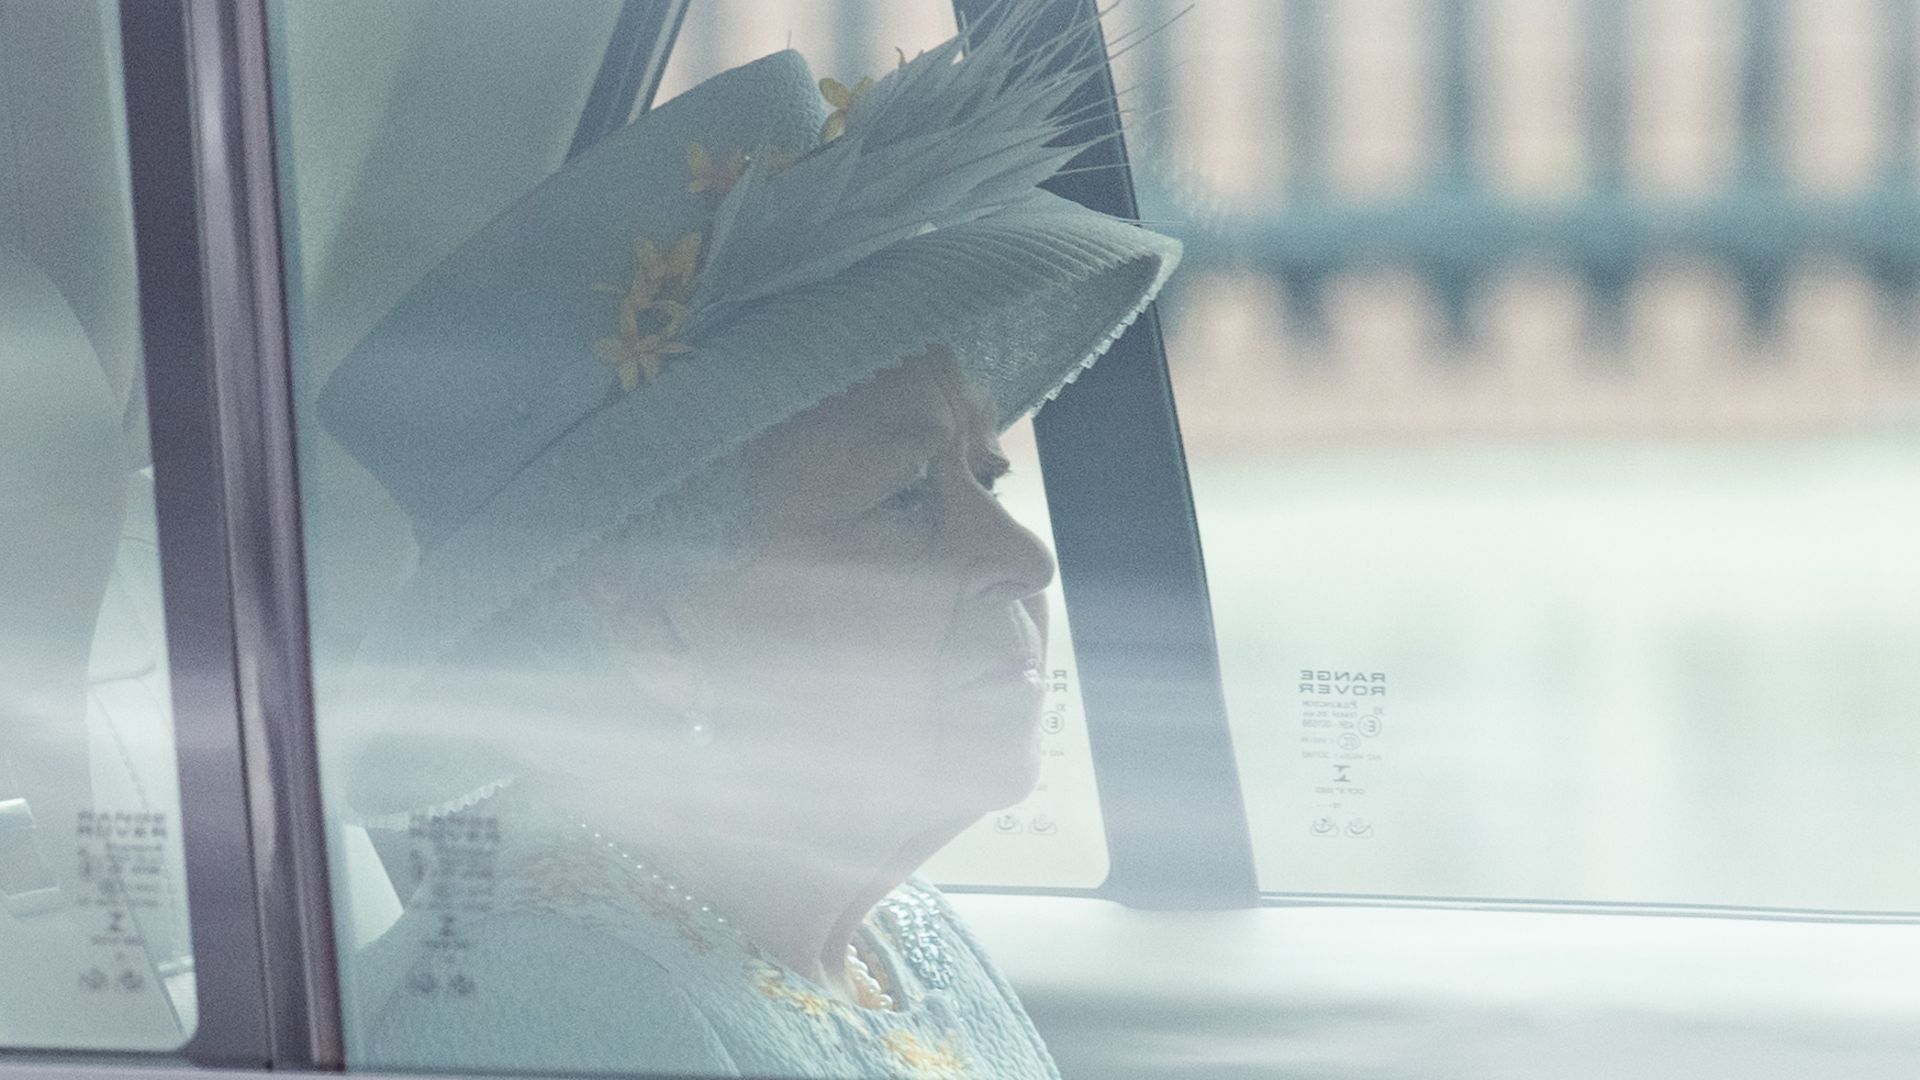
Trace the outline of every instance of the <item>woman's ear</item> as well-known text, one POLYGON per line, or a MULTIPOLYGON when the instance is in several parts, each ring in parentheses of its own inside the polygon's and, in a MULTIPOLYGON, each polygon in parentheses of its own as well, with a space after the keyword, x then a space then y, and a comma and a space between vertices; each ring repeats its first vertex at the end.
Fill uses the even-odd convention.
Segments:
POLYGON ((712 695, 695 646, 690 612, 679 604, 631 605, 610 612, 607 621, 616 656, 640 693, 670 715, 677 716, 706 711, 712 695))

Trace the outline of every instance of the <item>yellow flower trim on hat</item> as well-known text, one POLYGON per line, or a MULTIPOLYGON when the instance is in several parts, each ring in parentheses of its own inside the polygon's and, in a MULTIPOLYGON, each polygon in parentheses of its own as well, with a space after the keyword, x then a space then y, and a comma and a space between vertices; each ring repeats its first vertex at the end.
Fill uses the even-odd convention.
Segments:
POLYGON ((694 142, 688 147, 688 166, 691 179, 686 190, 692 194, 706 194, 719 198, 729 193, 745 172, 749 159, 745 151, 735 150, 723 160, 714 158, 702 143, 694 142))
MULTIPOLYGON (((690 231, 664 255, 651 240, 643 238, 636 245, 637 272, 621 301, 617 336, 598 340, 592 346, 597 359, 617 373, 622 390, 629 392, 658 375, 667 356, 694 351, 690 345, 675 340, 690 315, 688 307, 699 268, 702 234, 690 231)), ((621 293, 617 287, 597 286, 602 291, 621 293)))
MULTIPOLYGON (((847 114, 856 101, 876 84, 872 77, 864 77, 851 88, 832 78, 823 78, 818 82, 823 98, 835 108, 822 126, 820 140, 823 145, 839 138, 845 133, 847 114)), ((899 68, 905 69, 909 62, 903 49, 896 46, 899 68)))
POLYGON ((823 144, 831 142, 845 134, 847 113, 859 99, 876 84, 872 77, 864 77, 851 88, 832 78, 822 78, 819 82, 819 89, 824 99, 834 108, 822 126, 820 139, 823 144))

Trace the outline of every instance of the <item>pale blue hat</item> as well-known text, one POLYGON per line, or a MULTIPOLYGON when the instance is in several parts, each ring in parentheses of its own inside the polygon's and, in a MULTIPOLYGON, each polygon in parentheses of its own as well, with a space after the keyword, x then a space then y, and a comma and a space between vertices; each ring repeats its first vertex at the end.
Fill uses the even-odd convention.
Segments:
POLYGON ((339 366, 319 399, 324 427, 381 481, 411 518, 422 554, 417 568, 361 651, 389 703, 479 626, 706 468, 772 427, 938 345, 997 403, 1003 426, 1035 408, 1095 360, 1149 303, 1179 261, 1177 242, 1038 190, 1077 151, 1054 116, 1100 55, 1085 53, 1086 26, 1053 41, 1078 77, 1036 75, 1031 20, 1043 4, 1015 3, 1000 28, 964 50, 957 38, 868 86, 827 88, 847 107, 830 113, 803 58, 788 50, 722 74, 654 110, 569 164, 501 214, 426 276, 339 366))

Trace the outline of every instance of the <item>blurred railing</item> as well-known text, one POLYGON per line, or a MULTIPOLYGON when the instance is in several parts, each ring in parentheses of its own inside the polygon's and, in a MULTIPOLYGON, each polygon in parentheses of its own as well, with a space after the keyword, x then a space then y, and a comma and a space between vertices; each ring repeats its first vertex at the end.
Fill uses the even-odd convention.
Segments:
MULTIPOLYGON (((1886 110, 1879 175, 1866 188, 1838 195, 1798 187, 1782 163, 1782 0, 1740 0, 1737 165, 1719 191, 1695 198, 1660 197, 1635 190, 1628 178, 1628 5, 1621 0, 1580 0, 1584 63, 1565 75, 1583 84, 1587 185, 1576 196, 1549 200, 1513 197, 1491 185, 1476 142, 1480 127, 1476 44, 1487 31, 1474 0, 1430 0, 1426 43, 1435 136, 1428 180, 1421 188, 1388 201, 1342 193, 1329 173, 1326 89, 1332 60, 1326 35, 1327 15, 1337 0, 1210 0, 1248 19, 1247 33, 1278 28, 1280 79, 1271 136, 1283 144, 1287 197, 1251 211, 1207 219, 1189 237, 1197 267, 1252 268, 1280 283, 1303 325, 1324 328, 1324 286, 1342 272, 1383 266, 1412 270, 1438 300, 1453 333, 1467 335, 1476 296, 1490 275, 1519 264, 1553 267, 1578 277, 1603 315, 1618 315, 1633 281, 1654 261, 1674 258, 1716 264, 1736 281, 1755 326, 1772 324, 1790 268, 1812 256, 1829 256, 1860 267, 1892 305, 1905 312, 1920 274, 1920 187, 1916 187, 1916 5, 1914 0, 1880 0, 1887 31, 1876 58, 1886 110)), ((1172 147, 1174 51, 1165 36, 1143 48, 1136 72, 1142 99, 1142 143, 1172 147)), ((1128 0, 1134 18, 1157 24, 1189 6, 1186 0, 1128 0)), ((1141 169, 1148 205, 1178 210, 1179 193, 1155 187, 1156 171, 1141 169)))
MULTIPOLYGON (((1920 418, 1920 84, 1920 0, 1122 0, 1108 13, 1112 40, 1134 27, 1164 25, 1115 60, 1143 216, 1187 242, 1189 259, 1162 302, 1184 431, 1194 455, 1400 437, 1729 434, 1882 430, 1920 418)), ((953 32, 950 0, 695 0, 681 38, 686 76, 792 44, 837 78, 875 74, 953 32)))

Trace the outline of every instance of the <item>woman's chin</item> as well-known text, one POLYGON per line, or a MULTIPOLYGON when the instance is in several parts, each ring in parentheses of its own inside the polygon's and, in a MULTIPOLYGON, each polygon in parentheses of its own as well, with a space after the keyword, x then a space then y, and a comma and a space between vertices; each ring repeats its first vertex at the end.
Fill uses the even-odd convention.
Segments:
POLYGON ((976 726, 965 740, 955 739, 940 757, 933 783, 957 807, 973 817, 1005 808, 1026 799, 1038 786, 1041 764, 1039 717, 1037 710, 1029 717, 1013 715, 998 725, 1001 730, 987 730, 996 725, 976 726))
POLYGON ((1010 774, 1002 778, 1003 782, 991 788, 981 788, 976 804, 983 814, 1005 809, 1023 801, 1033 793, 1038 784, 1039 765, 1037 757, 1031 767, 1015 775, 1010 774))
POLYGON ((965 776, 948 775, 937 778, 938 787, 928 793, 927 801, 938 803, 938 816, 944 820, 970 823, 984 816, 1017 805, 1028 797, 1036 788, 1038 771, 1036 767, 1029 770, 1007 769, 988 772, 981 770, 965 776))

